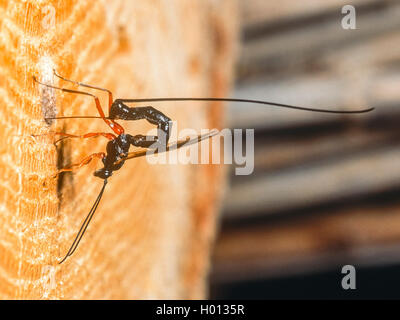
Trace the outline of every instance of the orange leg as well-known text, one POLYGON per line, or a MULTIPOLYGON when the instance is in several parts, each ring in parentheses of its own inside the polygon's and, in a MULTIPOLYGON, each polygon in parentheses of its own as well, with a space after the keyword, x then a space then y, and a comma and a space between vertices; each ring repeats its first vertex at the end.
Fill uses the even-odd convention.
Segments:
POLYGON ((114 121, 106 118, 101 106, 100 102, 97 96, 94 95, 88 92, 74 90, 62 88, 43 83, 38 81, 34 75, 33 79, 38 83, 47 87, 65 92, 84 95, 90 96, 94 98, 96 107, 100 116, 111 129, 118 135, 119 135, 125 132, 124 131, 123 127, 114 121))
POLYGON ((109 99, 109 109, 110 109, 113 102, 113 95, 111 91, 107 89, 91 85, 76 81, 75 81, 65 78, 57 73, 56 70, 53 69, 53 71, 54 75, 62 80, 72 83, 73 83, 76 85, 85 87, 89 88, 103 91, 108 93, 109 99))
POLYGON ((83 159, 78 163, 70 165, 59 170, 57 172, 54 176, 56 176, 63 172, 72 171, 75 169, 78 169, 87 164, 90 163, 93 158, 97 158, 102 159, 106 156, 104 152, 99 152, 101 153, 95 153, 88 156, 83 159))
POLYGON ((95 138, 101 136, 102 136, 110 140, 112 140, 116 138, 115 134, 109 133, 98 132, 94 133, 89 133, 82 135, 74 135, 66 133, 60 132, 56 132, 53 134, 59 135, 64 137, 55 141, 55 144, 65 139, 70 138, 77 138, 82 139, 91 138, 95 138))
POLYGON ((112 140, 116 138, 116 136, 114 134, 110 133, 99 132, 93 133, 89 133, 82 135, 75 135, 62 132, 48 132, 50 133, 46 133, 37 135, 32 135, 30 136, 36 137, 46 135, 53 135, 51 134, 63 136, 63 138, 61 138, 55 141, 55 145, 56 144, 61 141, 68 138, 78 138, 82 139, 89 138, 95 138, 101 136, 102 136, 110 140, 112 140))

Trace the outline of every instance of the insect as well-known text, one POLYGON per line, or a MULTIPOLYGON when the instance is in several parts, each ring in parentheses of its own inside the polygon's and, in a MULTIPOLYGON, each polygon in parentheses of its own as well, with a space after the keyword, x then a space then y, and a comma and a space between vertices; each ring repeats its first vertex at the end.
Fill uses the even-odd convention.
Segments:
POLYGON ((178 141, 172 145, 168 145, 172 123, 170 118, 152 106, 134 107, 128 107, 128 103, 167 101, 219 101, 261 104, 291 109, 315 112, 341 114, 357 114, 371 112, 374 108, 341 111, 302 107, 259 100, 224 98, 157 98, 135 99, 114 99, 111 90, 75 81, 62 77, 54 69, 54 75, 64 81, 72 83, 78 86, 108 92, 108 116, 105 115, 99 100, 97 96, 88 92, 69 89, 40 82, 33 76, 34 81, 43 86, 73 94, 85 95, 93 98, 99 116, 69 116, 48 118, 44 120, 81 118, 101 118, 113 132, 93 132, 82 135, 76 135, 60 132, 54 133, 63 137, 57 141, 68 138, 90 138, 102 136, 109 140, 106 147, 106 152, 93 153, 77 163, 61 169, 56 174, 67 171, 71 171, 75 168, 79 168, 89 163, 92 159, 97 158, 102 160, 104 167, 94 172, 94 176, 103 180, 103 185, 91 209, 86 217, 69 250, 59 264, 63 263, 66 259, 74 253, 87 229, 96 211, 104 192, 109 177, 123 166, 126 160, 146 155, 146 151, 128 152, 131 146, 149 149, 154 148, 158 150, 167 151, 204 140, 213 136, 215 132, 189 139, 178 141), (124 129, 116 120, 139 120, 145 119, 152 124, 157 125, 158 136, 131 135, 126 133, 124 129))

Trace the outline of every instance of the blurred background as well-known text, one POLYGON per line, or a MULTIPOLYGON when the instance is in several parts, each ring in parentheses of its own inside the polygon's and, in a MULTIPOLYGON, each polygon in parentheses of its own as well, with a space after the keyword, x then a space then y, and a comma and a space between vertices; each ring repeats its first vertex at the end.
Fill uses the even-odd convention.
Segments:
POLYGON ((231 172, 230 189, 227 193, 214 252, 210 280, 210 298, 400 298, 400 164, 400 71, 400 1, 384 0, 353 0, 349 2, 337 0, 279 0, 240 0, 242 21, 242 46, 237 66, 237 81, 234 95, 310 107, 335 109, 377 107, 374 112, 362 115, 330 115, 273 108, 233 106, 229 108, 230 128, 255 128, 255 172, 249 176, 236 176, 231 172), (348 264, 355 265, 357 272, 357 290, 346 290, 341 289, 341 267, 348 264), (352 4, 356 10, 356 30, 342 29, 342 6, 352 4))

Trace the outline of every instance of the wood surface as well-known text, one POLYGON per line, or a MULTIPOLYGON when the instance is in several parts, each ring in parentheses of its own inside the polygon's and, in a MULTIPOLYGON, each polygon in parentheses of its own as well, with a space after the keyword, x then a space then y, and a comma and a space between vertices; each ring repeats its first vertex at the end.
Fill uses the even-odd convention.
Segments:
MULTIPOLYGON (((68 120, 46 123, 43 117, 58 115, 97 115, 93 99, 41 88, 32 81, 33 74, 42 81, 56 85, 66 85, 51 75, 54 67, 64 77, 111 89, 118 98, 190 96, 226 96, 231 83, 237 32, 236 5, 232 0, 114 1, 16 1, 0 0, 0 182, 0 299, 147 299, 204 298, 207 291, 206 280, 209 268, 209 254, 215 232, 216 216, 224 183, 224 172, 219 166, 171 165, 151 165, 144 159, 131 160, 110 179, 95 217, 76 252, 61 265, 56 264, 66 253, 103 183, 91 173, 102 164, 97 160, 74 174, 67 174, 59 179, 52 177, 57 167, 76 162, 91 153, 104 151, 106 139, 70 140, 56 148, 53 144, 55 137, 46 133, 57 130, 74 134, 109 130, 101 120, 68 120)), ((223 111, 220 104, 202 103, 161 103, 154 106, 178 122, 179 128, 211 128, 223 126, 223 111)), ((123 124, 131 134, 145 133, 152 127, 143 121, 123 124)), ((96 91, 106 111, 107 96, 96 91)))

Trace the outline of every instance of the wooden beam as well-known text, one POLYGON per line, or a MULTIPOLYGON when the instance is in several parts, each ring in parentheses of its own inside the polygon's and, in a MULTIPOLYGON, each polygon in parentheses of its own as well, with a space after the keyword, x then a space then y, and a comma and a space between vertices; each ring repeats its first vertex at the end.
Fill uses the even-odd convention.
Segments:
MULTIPOLYGON (((237 35, 236 4, 230 0, 158 1, 59 1, 55 0, 25 1, 0 1, 0 271, 0 299, 174 299, 204 298, 206 291, 210 249, 214 236, 216 217, 224 176, 220 166, 152 165, 146 159, 132 160, 110 178, 100 205, 76 252, 62 264, 58 264, 66 253, 104 183, 92 174, 103 163, 94 161, 74 174, 55 177, 56 169, 79 161, 91 153, 105 151, 106 142, 103 138, 71 141, 55 148, 53 132, 60 131, 78 135, 93 132, 112 131, 101 120, 75 119, 44 122, 44 116, 97 115, 94 100, 90 97, 58 92, 34 83, 33 76, 44 82, 73 89, 78 87, 54 77, 53 68, 66 78, 110 89, 116 98, 191 96, 226 96, 230 86, 237 35)), ((213 128, 222 126, 223 112, 220 104, 186 104, 184 108, 168 103, 155 106, 185 128, 213 128)), ((152 125, 139 122, 123 124, 129 134, 147 134, 152 125)), ((107 94, 92 90, 99 98, 106 114, 108 107, 107 94)))
POLYGON ((396 160, 400 155, 398 145, 379 148, 379 152, 373 149, 358 153, 348 155, 332 161, 328 159, 315 163, 301 163, 295 167, 259 175, 250 179, 234 185, 226 197, 225 210, 229 218, 241 217, 245 211, 247 217, 258 214, 270 214, 279 211, 310 206, 330 201, 336 201, 381 191, 386 188, 400 186, 400 169, 396 160))
POLYGON ((216 245, 212 278, 214 284, 254 280, 280 276, 285 276, 307 272, 317 272, 337 266, 346 264, 361 265, 375 265, 400 262, 400 226, 399 203, 391 206, 350 209, 343 211, 321 211, 310 217, 277 224, 250 226, 245 228, 226 230, 219 238, 216 245))

